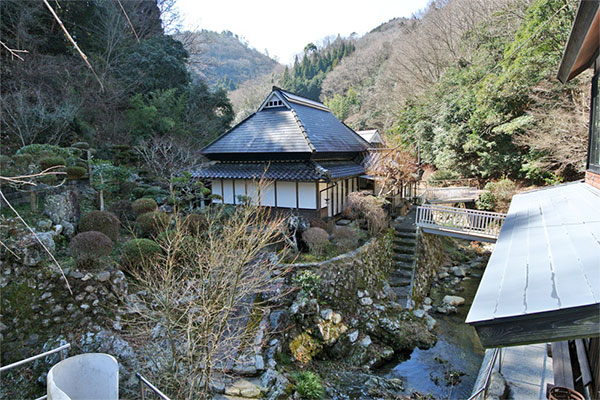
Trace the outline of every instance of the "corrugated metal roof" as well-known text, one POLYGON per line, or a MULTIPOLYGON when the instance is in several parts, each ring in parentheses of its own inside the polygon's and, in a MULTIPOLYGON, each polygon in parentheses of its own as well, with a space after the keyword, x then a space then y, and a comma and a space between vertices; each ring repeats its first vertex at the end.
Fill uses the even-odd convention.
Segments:
POLYGON ((514 196, 509 211, 465 322, 477 324, 482 322, 512 317, 523 317, 531 314, 555 312, 571 308, 600 304, 600 191, 582 182, 578 182, 520 194, 514 196))
POLYGON ((192 176, 196 178, 215 179, 256 179, 304 181, 309 181, 335 179, 343 177, 356 176, 364 173, 362 166, 352 162, 328 162, 318 163, 314 161, 296 161, 292 162, 220 162, 192 171, 192 176))
POLYGON ((357 134, 341 122, 322 104, 281 90, 275 89, 287 100, 286 107, 274 108, 264 108, 234 127, 202 150, 210 158, 211 154, 283 153, 343 153, 362 152, 368 148, 369 144, 357 134))

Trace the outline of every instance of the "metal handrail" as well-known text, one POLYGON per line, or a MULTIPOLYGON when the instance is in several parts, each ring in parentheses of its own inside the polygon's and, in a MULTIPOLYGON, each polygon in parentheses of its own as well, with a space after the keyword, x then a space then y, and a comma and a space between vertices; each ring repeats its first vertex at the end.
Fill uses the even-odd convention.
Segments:
POLYGON ((27 363, 35 360, 55 353, 60 352, 60 357, 63 361, 65 357, 64 355, 64 351, 72 346, 68 343, 59 347, 32 357, 27 358, 5 366, 0 367, 0 372, 3 372, 7 370, 27 363))
MULTIPOLYGON (((72 346, 68 343, 59 347, 43 353, 27 358, 5 366, 0 367, 0 373, 8 370, 25 364, 47 356, 59 352, 59 354, 61 361, 65 359, 65 351, 72 346)), ((43 400, 47 399, 47 395, 43 395, 45 396, 40 397, 34 400, 43 400)))
POLYGON ((492 361, 488 370, 486 374, 486 377, 482 386, 470 396, 467 400, 474 400, 478 398, 484 392, 484 399, 487 395, 487 391, 488 391, 491 378, 497 358, 499 361, 499 371, 501 371, 502 357, 501 352, 501 348, 495 348, 492 358, 492 361))
POLYGON ((464 209, 444 206, 430 205, 424 205, 417 208, 416 224, 420 227, 447 230, 466 233, 472 233, 478 235, 485 235, 493 238, 497 238, 500 232, 502 226, 506 218, 506 214, 486 211, 464 209))
POLYGON ((136 372, 136 376, 140 381, 140 386, 141 400, 145 400, 145 389, 144 385, 145 385, 163 400, 170 400, 168 397, 157 388, 144 377, 139 373, 136 372))

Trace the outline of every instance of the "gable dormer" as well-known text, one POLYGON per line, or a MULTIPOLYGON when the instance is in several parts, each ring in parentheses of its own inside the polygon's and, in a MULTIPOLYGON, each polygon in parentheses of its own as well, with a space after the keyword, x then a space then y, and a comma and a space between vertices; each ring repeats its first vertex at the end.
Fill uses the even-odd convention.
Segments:
POLYGON ((274 91, 270 95, 260 107, 258 111, 262 111, 264 109, 276 108, 285 107, 289 109, 290 108, 283 99, 278 93, 274 91))

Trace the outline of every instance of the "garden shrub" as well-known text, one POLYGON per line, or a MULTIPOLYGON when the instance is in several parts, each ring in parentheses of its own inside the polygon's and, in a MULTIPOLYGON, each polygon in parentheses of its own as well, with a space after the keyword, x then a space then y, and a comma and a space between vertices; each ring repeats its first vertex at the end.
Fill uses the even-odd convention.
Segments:
POLYGON ((33 157, 29 154, 15 154, 11 157, 16 167, 23 169, 27 169, 32 162, 33 161, 33 157))
POLYGON ((72 152, 70 149, 48 144, 33 144, 22 147, 15 154, 28 154, 32 156, 34 160, 39 160, 45 157, 61 157, 65 159, 71 156, 72 152))
POLYGON ((356 220, 363 218, 366 220, 370 232, 374 235, 381 233, 388 225, 387 217, 383 207, 385 200, 377 198, 368 192, 364 191, 360 192, 352 192, 347 197, 347 204, 344 213, 347 217, 356 220))
POLYGON ((67 179, 79 179, 83 178, 86 174, 87 172, 86 168, 85 168, 78 166, 70 166, 65 169, 67 175, 67 179))
POLYGON ((82 216, 79 225, 79 232, 96 231, 101 232, 114 241, 116 241, 118 237, 120 226, 120 222, 116 215, 110 212, 104 211, 99 211, 92 211, 82 216))
POLYGON ((477 203, 477 208, 484 210, 493 210, 498 212, 507 213, 512 198, 516 191, 516 183, 508 178, 504 178, 496 182, 488 182, 484 188, 484 192, 480 196, 480 198, 477 203))
POLYGON ((310 270, 306 270, 296 275, 293 280, 299 286, 303 293, 310 297, 316 297, 319 293, 321 278, 318 274, 310 270))
POLYGON ((321 219, 315 218, 309 220, 310 227, 317 227, 328 231, 329 227, 327 223, 321 219))
POLYGON ((349 250, 353 249, 357 246, 359 239, 359 234, 356 229, 348 226, 340 226, 335 228, 334 235, 334 239, 340 248, 344 250, 349 250))
POLYGON ((165 194, 165 191, 161 188, 157 186, 152 186, 144 190, 143 195, 145 197, 151 197, 163 195, 165 194))
POLYGON ((461 176, 459 174, 453 171, 445 170, 437 170, 432 174, 428 180, 428 183, 436 185, 435 184, 438 182, 429 182, 431 181, 450 180, 457 179, 461 176))
POLYGON ((133 212, 132 203, 128 200, 119 200, 110 204, 109 208, 112 213, 116 215, 119 220, 124 222, 127 221, 132 221, 136 218, 133 212))
POLYGON ((297 392, 301 399, 312 400, 319 400, 324 397, 325 393, 321 379, 318 375, 310 371, 303 371, 294 375, 294 379, 296 382, 294 389, 297 392))
POLYGON ((132 189, 131 194, 134 198, 138 199, 143 197, 143 194, 145 190, 145 188, 139 186, 132 189))
POLYGON ((188 233, 192 235, 198 235, 204 232, 208 227, 208 220, 205 215, 197 214, 190 214, 185 217, 183 223, 185 228, 188 233))
POLYGON ((113 241, 103 233, 98 231, 86 231, 78 234, 74 237, 69 244, 69 252, 76 260, 78 266, 81 267, 90 268, 96 265, 101 257, 109 256, 113 247, 113 241))
POLYGON ((41 170, 45 170, 49 168, 62 165, 66 165, 65 159, 63 157, 55 156, 47 156, 49 157, 44 157, 40 159, 39 158, 38 165, 39 165, 41 170))
POLYGON ((324 229, 316 227, 312 227, 303 232, 302 237, 303 241, 308 245, 310 251, 314 254, 318 256, 322 255, 325 250, 330 243, 329 240, 329 234, 324 229))
POLYGON ((131 266, 137 266, 144 263, 149 258, 161 253, 162 251, 161 247, 154 241, 149 239, 141 238, 127 241, 123 246, 121 252, 123 262, 131 266))
POLYGON ((136 220, 136 224, 138 228, 140 235, 146 237, 155 236, 167 229, 170 221, 170 217, 166 213, 159 211, 153 211, 138 216, 136 220))
POLYGON ((133 213, 134 211, 135 216, 139 216, 157 210, 158 206, 155 200, 150 198, 140 198, 142 199, 135 200, 132 205, 133 213))

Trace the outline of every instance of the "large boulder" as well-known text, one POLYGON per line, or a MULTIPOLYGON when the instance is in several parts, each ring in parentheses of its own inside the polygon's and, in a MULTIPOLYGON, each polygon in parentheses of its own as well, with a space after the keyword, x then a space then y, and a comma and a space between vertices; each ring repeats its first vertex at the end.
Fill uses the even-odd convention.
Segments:
POLYGON ((62 193, 47 195, 44 202, 44 214, 50 218, 54 224, 60 224, 64 225, 63 222, 68 222, 76 225, 80 217, 80 207, 77 192, 70 190, 62 193))
POLYGON ((53 254, 55 250, 55 243, 53 237, 53 232, 36 232, 37 238, 32 234, 25 236, 18 247, 23 255, 22 259, 24 264, 28 266, 37 266, 43 258, 44 258, 48 255, 44 247, 44 246, 53 254))

